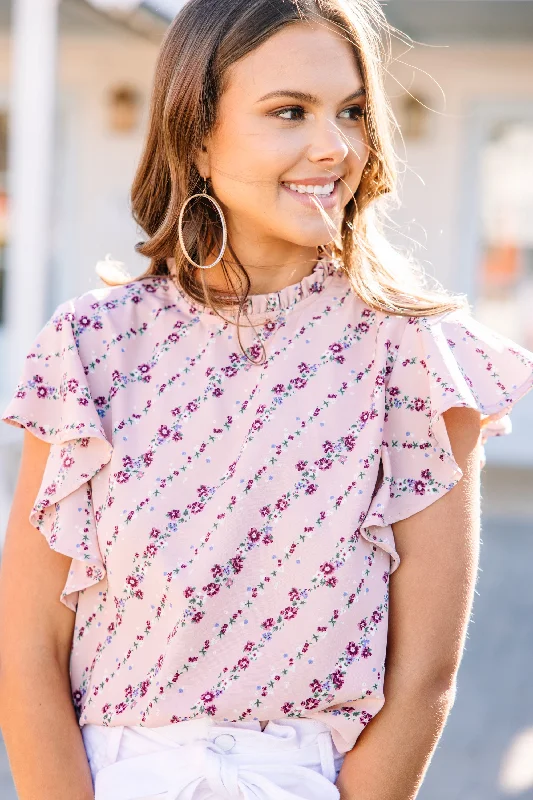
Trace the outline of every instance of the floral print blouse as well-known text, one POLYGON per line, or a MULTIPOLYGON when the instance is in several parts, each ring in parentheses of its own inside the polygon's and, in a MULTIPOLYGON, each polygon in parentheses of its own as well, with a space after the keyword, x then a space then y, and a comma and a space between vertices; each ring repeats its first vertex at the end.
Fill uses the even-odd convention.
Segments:
POLYGON ((72 696, 80 724, 161 726, 207 715, 221 721, 305 716, 327 722, 340 753, 352 749, 361 730, 382 707, 390 575, 400 564, 391 525, 427 507, 453 487, 463 475, 453 457, 442 413, 451 406, 478 408, 485 417, 483 437, 510 432, 508 411, 533 385, 533 354, 459 311, 415 319, 370 310, 354 293, 338 262, 322 257, 308 277, 277 292, 248 297, 247 310, 254 327, 242 327, 241 342, 256 361, 265 345, 266 364, 252 364, 240 350, 235 326, 188 298, 171 276, 148 277, 119 286, 93 289, 59 305, 36 338, 2 420, 25 428, 51 445, 45 473, 29 519, 54 549, 73 560, 60 600, 76 614, 70 664, 72 696))

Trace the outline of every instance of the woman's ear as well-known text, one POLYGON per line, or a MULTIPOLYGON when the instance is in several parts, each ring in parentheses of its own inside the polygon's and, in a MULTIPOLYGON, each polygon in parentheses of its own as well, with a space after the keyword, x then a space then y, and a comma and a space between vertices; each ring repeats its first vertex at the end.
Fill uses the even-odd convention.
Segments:
POLYGON ((206 142, 204 141, 201 146, 194 159, 196 167, 199 173, 202 178, 210 178, 210 171, 209 154, 206 142))

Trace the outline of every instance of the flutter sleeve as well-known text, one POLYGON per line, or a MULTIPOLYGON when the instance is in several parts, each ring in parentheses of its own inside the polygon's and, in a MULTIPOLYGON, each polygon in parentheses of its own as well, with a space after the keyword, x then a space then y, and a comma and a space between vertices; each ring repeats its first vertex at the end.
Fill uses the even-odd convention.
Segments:
MULTIPOLYGON (((447 492, 459 481, 463 474, 453 456, 442 412, 454 406, 472 408, 481 411, 482 445, 491 437, 511 433, 510 409, 533 387, 533 353, 475 320, 468 312, 459 310, 432 317, 410 317, 405 326, 385 391, 385 410, 381 451, 382 478, 374 495, 364 522, 363 533, 368 540, 377 543, 391 555, 391 573, 400 564, 390 525, 421 511, 447 492)), ((481 465, 485 465, 485 454, 482 446, 481 465)))
POLYGON ((72 558, 71 567, 59 600, 72 610, 76 611, 79 592, 101 581, 106 573, 98 542, 92 498, 91 479, 110 459, 113 448, 106 436, 90 392, 85 369, 80 357, 75 334, 76 319, 74 301, 70 300, 59 305, 39 333, 26 357, 18 385, 1 418, 5 422, 28 430, 51 445, 41 485, 29 516, 29 522, 44 535, 50 548, 72 558))

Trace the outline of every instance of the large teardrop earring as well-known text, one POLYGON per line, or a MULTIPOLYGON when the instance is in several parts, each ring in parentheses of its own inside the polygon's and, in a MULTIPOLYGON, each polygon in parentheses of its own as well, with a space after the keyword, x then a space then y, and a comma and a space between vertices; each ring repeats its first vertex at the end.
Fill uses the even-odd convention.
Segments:
POLYGON ((217 265, 223 257, 227 243, 227 228, 223 210, 219 204, 207 191, 207 179, 204 177, 204 189, 203 193, 194 194, 187 198, 183 204, 180 212, 178 224, 178 233, 180 245, 185 256, 189 262, 194 266, 201 269, 209 269, 217 265), (187 205, 190 201, 196 197, 205 198, 212 202, 220 216, 223 232, 222 248, 217 258, 212 264, 206 265, 200 265, 190 258, 185 246, 182 229, 184 212, 187 205))

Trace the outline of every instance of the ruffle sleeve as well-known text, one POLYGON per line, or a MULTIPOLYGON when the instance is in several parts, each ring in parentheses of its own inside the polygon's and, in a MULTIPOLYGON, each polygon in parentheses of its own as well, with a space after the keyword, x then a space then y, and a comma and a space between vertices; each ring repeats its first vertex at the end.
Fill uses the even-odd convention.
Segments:
MULTIPOLYGON (((424 509, 451 489, 461 478, 463 474, 453 456, 443 414, 450 406, 468 407, 481 411, 482 445, 491 437, 511 433, 510 409, 533 387, 533 353, 482 324, 464 311, 455 311, 433 317, 408 317, 385 390, 385 410, 381 451, 381 477, 361 529, 365 538, 379 545, 391 555, 391 573, 399 566, 399 557, 395 547, 391 525, 424 509)), ((482 446, 481 467, 486 463, 482 446)))
POLYGON ((106 573, 97 537, 95 514, 92 501, 91 479, 111 458, 112 446, 107 438, 91 395, 84 367, 80 357, 73 328, 76 319, 74 302, 70 300, 59 305, 39 333, 26 357, 18 385, 1 418, 6 423, 24 428, 51 445, 41 485, 29 516, 29 522, 43 534, 52 549, 72 558, 72 563, 60 599, 71 610, 76 611, 79 592, 101 581, 106 573))

